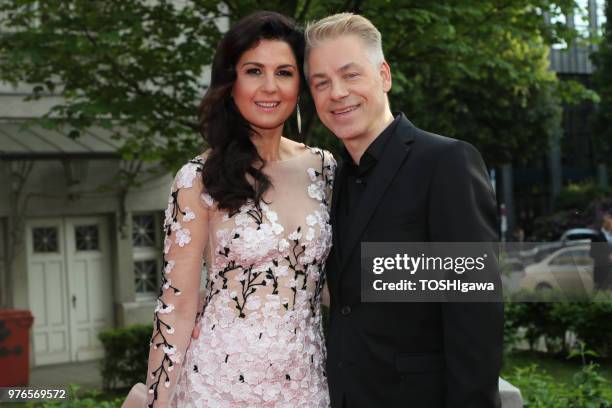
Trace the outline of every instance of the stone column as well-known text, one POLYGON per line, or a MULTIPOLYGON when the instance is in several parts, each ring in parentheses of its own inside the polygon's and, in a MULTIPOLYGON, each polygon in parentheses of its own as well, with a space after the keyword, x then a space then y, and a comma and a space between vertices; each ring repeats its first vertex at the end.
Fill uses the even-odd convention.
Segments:
POLYGON ((499 380, 499 389, 501 400, 501 404, 502 408, 522 408, 523 404, 522 397, 519 389, 500 377, 499 380))
POLYGON ((604 163, 601 163, 597 164, 597 185, 602 188, 607 188, 609 185, 608 172, 608 168, 606 164, 604 163))
POLYGON ((515 225, 515 211, 513 187, 514 187, 513 176, 513 166, 510 162, 501 166, 501 199, 499 204, 505 204, 508 230, 506 234, 506 239, 509 238, 515 225))

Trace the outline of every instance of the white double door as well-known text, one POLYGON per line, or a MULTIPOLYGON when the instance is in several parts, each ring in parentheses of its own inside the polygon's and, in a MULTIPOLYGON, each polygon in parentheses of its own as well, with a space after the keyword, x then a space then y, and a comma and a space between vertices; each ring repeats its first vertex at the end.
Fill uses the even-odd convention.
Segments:
POLYGON ((84 361, 103 357, 103 350, 98 338, 99 331, 113 326, 113 304, 111 254, 107 221, 104 217, 77 217, 63 218, 56 218, 31 220, 27 223, 26 230, 29 302, 34 317, 33 334, 33 346, 34 362, 36 366, 66 362, 84 361))

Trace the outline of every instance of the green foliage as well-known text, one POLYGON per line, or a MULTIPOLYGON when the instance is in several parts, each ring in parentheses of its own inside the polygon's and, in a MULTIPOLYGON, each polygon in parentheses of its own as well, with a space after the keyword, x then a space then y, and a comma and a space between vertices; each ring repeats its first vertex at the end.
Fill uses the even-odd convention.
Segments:
POLYGON ((542 293, 526 292, 518 293, 514 299, 505 303, 505 333, 506 347, 511 348, 522 340, 526 340, 530 345, 531 349, 535 349, 539 340, 544 339, 548 352, 560 355, 568 355, 571 345, 566 343, 566 332, 573 332, 579 341, 588 349, 596 353, 599 358, 612 358, 612 291, 600 292, 591 301, 571 302, 564 300, 565 296, 555 291, 551 291, 542 298, 542 293))
POLYGON ((573 303, 557 303, 552 312, 555 320, 562 324, 577 335, 577 337, 583 341, 589 349, 595 351, 599 356, 606 357, 612 357, 612 292, 601 292, 593 302, 573 303))
MULTIPOLYGON (((548 294, 523 292, 517 294, 523 302, 519 302, 516 298, 511 302, 505 304, 505 321, 506 336, 511 340, 517 341, 523 339, 527 340, 532 350, 535 349, 540 338, 544 338, 547 348, 549 352, 567 354, 567 346, 564 340, 567 327, 566 322, 560 322, 557 315, 553 313, 554 308, 558 301, 557 297, 561 295, 554 291, 550 291, 548 294), (522 335, 519 335, 519 330, 522 330, 522 335)), ((506 348, 511 348, 514 344, 506 344, 506 348)))
POLYGON ((62 400, 43 402, 35 402, 26 404, 28 408, 119 408, 123 402, 123 398, 117 398, 107 401, 102 399, 102 394, 98 391, 79 392, 80 386, 73 384, 69 384, 68 398, 62 401, 62 400))
POLYGON ((517 367, 512 375, 506 379, 521 390, 525 408, 608 408, 612 406, 610 401, 606 399, 605 392, 607 385, 606 380, 598 373, 596 364, 584 365, 573 377, 571 384, 563 384, 541 370, 535 365, 521 368, 517 367))
POLYGON ((572 210, 559 211, 552 214, 540 216, 534 220, 534 229, 531 238, 532 241, 541 241, 546 242, 559 240, 560 237, 567 229, 574 228, 584 227, 593 222, 593 218, 579 210, 574 209, 572 210))
POLYGON ((150 338, 152 331, 151 325, 134 325, 126 327, 107 330, 99 334, 99 338, 104 347, 105 353, 105 357, 101 362, 101 370, 104 390, 108 390, 123 386, 130 386, 138 382, 145 382, 144 376, 147 371, 150 338))
POLYGON ((603 188, 596 185, 592 182, 570 184, 562 189, 559 195, 556 199, 556 203, 555 207, 560 210, 585 209, 593 202, 596 200, 600 201, 607 198, 609 200, 612 195, 612 188, 603 188))
POLYGON ((71 134, 78 138, 79 131, 96 123, 111 128, 115 137, 126 142, 123 152, 127 157, 134 156, 151 161, 160 161, 170 166, 199 150, 196 129, 196 105, 204 91, 205 67, 211 63, 214 47, 221 35, 215 18, 224 16, 216 2, 185 2, 185 8, 172 1, 123 1, 93 2, 86 0, 76 0, 57 2, 42 2, 35 0, 13 0, 0 3, 0 12, 3 16, 3 31, 0 37, 0 78, 11 83, 33 84, 33 92, 28 99, 37 99, 46 94, 53 93, 63 96, 63 101, 54 106, 45 117, 47 126, 58 127, 66 123, 75 129, 71 134))
POLYGON ((571 184, 565 187, 561 192, 556 201, 557 212, 541 216, 535 219, 534 224, 534 229, 530 239, 534 241, 556 241, 568 229, 589 227, 598 228, 599 218, 602 210, 608 209, 612 209, 612 189, 599 187, 590 182, 578 184, 571 184))
MULTIPOLYGON (((574 101, 591 96, 577 83, 560 83, 548 69, 547 52, 549 45, 563 38, 569 41, 576 33, 562 25, 548 25, 543 17, 544 11, 552 17, 569 12, 574 6, 573 0, 512 0, 501 3, 495 0, 467 0, 448 2, 425 2, 414 0, 348 0, 311 1, 232 0, 223 2, 203 0, 141 2, 137 0, 98 2, 93 6, 88 0, 68 0, 60 2, 39 2, 35 0, 5 0, 0 5, 0 11, 9 17, 3 22, 7 28, 0 37, 0 80, 32 84, 34 100, 50 92, 64 97, 43 119, 48 127, 66 123, 75 128, 73 135, 77 138, 79 130, 96 123, 111 128, 117 138, 124 141, 123 157, 163 162, 167 167, 174 167, 204 148, 197 133, 197 106, 205 91, 205 66, 209 65, 225 26, 256 10, 275 10, 294 17, 301 23, 342 11, 353 11, 369 17, 382 32, 386 56, 391 65, 394 82, 391 98, 393 110, 403 110, 419 127, 472 142, 481 150, 490 166, 515 158, 525 159, 545 148, 559 125, 560 101, 574 101)), ((322 126, 316 118, 314 109, 306 94, 302 99, 304 137, 308 142, 337 150, 340 145, 322 126)), ((287 130, 289 136, 296 136, 291 124, 287 130)))

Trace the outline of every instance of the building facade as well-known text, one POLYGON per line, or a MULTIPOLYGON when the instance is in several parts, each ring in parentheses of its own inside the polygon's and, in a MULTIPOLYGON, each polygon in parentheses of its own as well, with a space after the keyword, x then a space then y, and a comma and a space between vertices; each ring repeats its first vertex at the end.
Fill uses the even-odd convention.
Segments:
POLYGON ((26 85, 16 89, 0 83, 0 185, 4 187, 0 200, 0 308, 30 309, 34 317, 31 340, 31 365, 38 365, 79 361, 102 357, 102 348, 97 336, 100 331, 112 327, 151 321, 159 284, 162 244, 162 213, 166 206, 172 176, 162 168, 147 168, 137 161, 127 162, 122 160, 117 151, 120 145, 102 128, 87 129, 76 141, 68 137, 69 129, 55 131, 36 126, 25 126, 33 118, 39 117, 58 101, 58 96, 49 95, 38 101, 24 102, 22 98, 30 92, 26 85), (155 171, 137 188, 124 186, 119 175, 127 171, 147 171, 155 171))

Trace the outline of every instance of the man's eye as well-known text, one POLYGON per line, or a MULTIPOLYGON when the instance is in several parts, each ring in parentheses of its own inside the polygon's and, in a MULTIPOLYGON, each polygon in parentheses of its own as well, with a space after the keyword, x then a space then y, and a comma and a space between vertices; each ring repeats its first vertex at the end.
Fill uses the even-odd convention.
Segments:
POLYGON ((352 79, 357 77, 360 75, 357 73, 349 73, 345 75, 345 78, 348 79, 352 79))
POLYGON ((250 68, 246 70, 246 73, 249 75, 259 75, 261 74, 261 70, 258 68, 250 68))
POLYGON ((328 81, 322 81, 315 84, 315 86, 316 89, 321 89, 325 88, 325 87, 328 83, 328 81))

